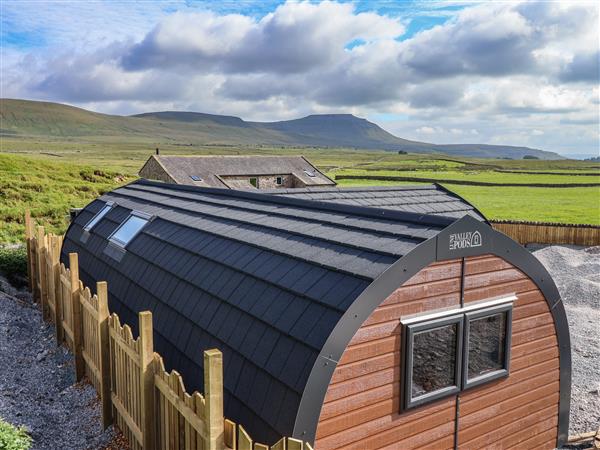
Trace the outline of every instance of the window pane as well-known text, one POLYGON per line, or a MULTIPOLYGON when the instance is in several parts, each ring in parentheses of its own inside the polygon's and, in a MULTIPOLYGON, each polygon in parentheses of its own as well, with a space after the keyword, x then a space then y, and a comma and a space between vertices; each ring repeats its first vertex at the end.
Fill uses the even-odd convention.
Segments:
POLYGON ((136 216, 131 215, 123 224, 114 234, 111 238, 117 241, 124 245, 126 245, 139 230, 147 223, 146 219, 136 216))
POLYGON ((468 377, 470 379, 483 375, 490 372, 504 368, 504 356, 506 336, 506 313, 503 312, 498 314, 470 320, 469 324, 468 377))
POLYGON ((85 227, 86 230, 89 230, 97 224, 111 208, 111 205, 105 205, 87 224, 85 227))
POLYGON ((455 378, 458 324, 452 324, 438 328, 415 333, 413 339, 413 367, 411 393, 413 398, 444 388, 457 385, 455 378))

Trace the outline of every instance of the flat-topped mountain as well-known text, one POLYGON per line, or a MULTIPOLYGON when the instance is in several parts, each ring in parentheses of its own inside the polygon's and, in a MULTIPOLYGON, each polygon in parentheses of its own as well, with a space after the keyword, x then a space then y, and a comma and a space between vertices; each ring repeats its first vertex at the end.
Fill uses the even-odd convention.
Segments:
POLYGON ((459 156, 505 158, 521 159, 525 154, 543 159, 563 159, 557 153, 524 147, 478 144, 434 144, 407 140, 395 136, 368 120, 349 114, 332 114, 310 115, 300 119, 272 122, 249 122, 237 117, 193 112, 170 111, 154 112, 125 116, 102 114, 63 104, 9 99, 0 99, 0 135, 65 137, 116 138, 124 142, 143 139, 159 143, 164 142, 199 145, 219 145, 250 146, 254 145, 300 147, 340 147, 423 153, 443 153, 459 156))

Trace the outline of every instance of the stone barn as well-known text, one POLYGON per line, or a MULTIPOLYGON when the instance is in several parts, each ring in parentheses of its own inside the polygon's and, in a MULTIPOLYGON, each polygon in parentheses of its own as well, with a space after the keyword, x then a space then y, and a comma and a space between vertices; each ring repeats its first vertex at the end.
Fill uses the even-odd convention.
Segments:
POLYGON ((190 389, 200 389, 203 382, 203 350, 216 347, 224 353, 225 416, 243 425, 255 440, 272 445, 281 436, 291 436, 314 443, 316 449, 435 448, 520 448, 551 449, 567 440, 571 369, 568 324, 559 294, 548 272, 527 250, 492 228, 478 211, 460 198, 436 186, 399 187, 393 197, 402 198, 411 211, 236 190, 201 188, 141 180, 117 189, 90 203, 74 220, 65 236, 62 257, 66 263, 68 252, 79 252, 80 277, 88 287, 103 279, 109 282, 109 307, 135 329, 137 312, 151 309, 155 320, 155 349, 163 355, 168 367, 179 370, 190 389))
POLYGON ((139 172, 140 177, 147 179, 179 184, 203 187, 211 187, 237 189, 269 189, 335 186, 336 183, 321 172, 302 156, 169 156, 153 155, 147 161, 139 172))

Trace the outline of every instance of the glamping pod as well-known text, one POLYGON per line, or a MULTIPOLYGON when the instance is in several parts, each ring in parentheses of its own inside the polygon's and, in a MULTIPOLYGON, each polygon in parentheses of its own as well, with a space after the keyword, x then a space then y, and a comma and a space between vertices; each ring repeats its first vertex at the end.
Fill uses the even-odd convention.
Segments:
MULTIPOLYGON (((329 197, 324 201, 233 190, 192 187, 140 180, 111 192, 90 203, 73 221, 64 240, 62 258, 65 263, 69 252, 79 252, 80 277, 88 287, 103 279, 109 282, 109 308, 135 329, 137 312, 150 309, 154 315, 155 349, 163 355, 167 366, 181 372, 190 389, 202 388, 202 351, 217 346, 224 354, 225 416, 243 425, 256 440, 272 444, 281 436, 291 436, 314 443, 317 449, 348 448, 552 448, 566 441, 570 398, 570 344, 566 317, 558 291, 545 269, 529 252, 504 235, 493 230, 472 206, 437 185, 395 188, 394 210, 337 203, 329 197)), ((369 197, 368 190, 353 190, 347 196, 369 197)))

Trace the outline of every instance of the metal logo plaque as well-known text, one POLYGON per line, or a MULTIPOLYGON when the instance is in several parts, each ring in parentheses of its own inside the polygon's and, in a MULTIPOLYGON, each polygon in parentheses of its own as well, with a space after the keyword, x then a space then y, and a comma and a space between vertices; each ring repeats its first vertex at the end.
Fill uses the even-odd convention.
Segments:
POLYGON ((490 252, 492 248, 492 240, 488 236, 490 229, 488 225, 469 216, 465 216, 443 230, 437 237, 437 256, 438 260, 450 259, 467 256, 471 256, 490 252))

